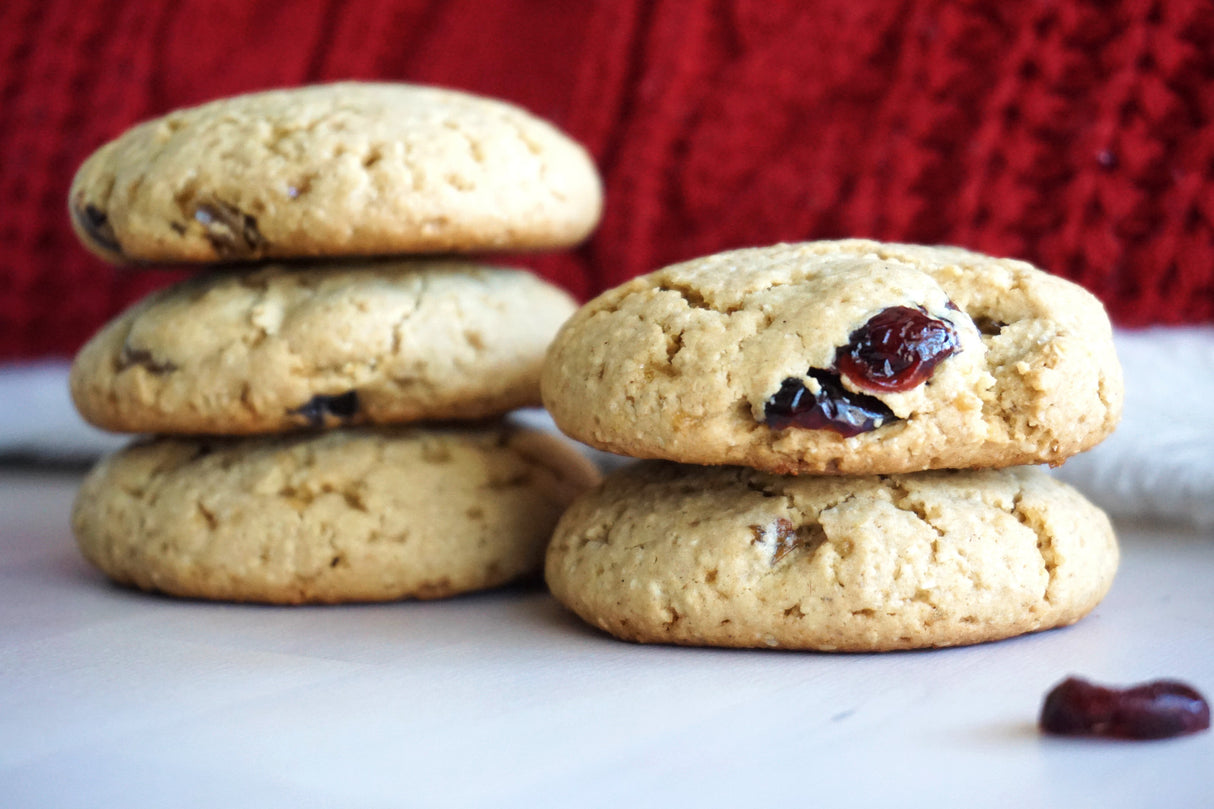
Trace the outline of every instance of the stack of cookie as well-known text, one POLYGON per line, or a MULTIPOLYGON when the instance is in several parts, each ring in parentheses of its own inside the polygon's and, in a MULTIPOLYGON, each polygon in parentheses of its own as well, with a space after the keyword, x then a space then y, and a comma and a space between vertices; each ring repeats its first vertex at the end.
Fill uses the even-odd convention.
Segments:
POLYGON ((71 372, 72 397, 84 418, 103 429, 152 435, 101 461, 85 481, 74 508, 73 527, 85 556, 118 582, 181 596, 288 603, 438 597, 492 586, 538 572, 551 528, 570 499, 597 481, 595 470, 556 437, 510 425, 500 417, 513 408, 538 403, 540 366, 551 337, 577 306, 566 294, 527 273, 437 255, 568 247, 583 239, 597 223, 601 206, 600 178, 585 150, 546 123, 502 102, 419 86, 349 83, 261 93, 218 101, 139 125, 100 149, 81 166, 69 194, 73 223, 86 246, 110 261, 202 264, 196 277, 142 300, 103 328, 78 354, 71 372))
POLYGON ((571 506, 557 527, 545 564, 552 593, 585 620, 627 640, 701 645, 875 651, 977 643, 1072 623, 1094 608, 1110 586, 1119 557, 1108 517, 1070 488, 1031 464, 1059 464, 1108 436, 1119 419, 1123 386, 1106 314, 1098 301, 1079 287, 1026 264, 962 250, 848 240, 739 250, 679 264, 626 283, 589 303, 563 327, 549 353, 542 382, 544 401, 563 432, 600 449, 650 460, 622 468, 571 506))

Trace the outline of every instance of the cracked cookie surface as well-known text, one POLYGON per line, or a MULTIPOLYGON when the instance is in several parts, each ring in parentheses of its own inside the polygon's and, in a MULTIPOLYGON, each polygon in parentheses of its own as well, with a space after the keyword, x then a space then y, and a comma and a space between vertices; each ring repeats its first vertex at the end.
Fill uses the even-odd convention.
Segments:
POLYGON ((600 487, 578 498, 561 518, 546 557, 546 580, 555 596, 587 622, 625 640, 674 644, 846 651, 878 651, 973 644, 1070 624, 1088 613, 1109 589, 1118 563, 1118 548, 1108 517, 1071 488, 1033 467, 978 471, 941 471, 895 476, 778 476, 740 467, 696 467, 646 460, 612 473, 600 487))
POLYGON ((208 262, 274 258, 561 248, 580 242, 597 223, 601 210, 601 182, 591 158, 580 146, 551 125, 508 103, 454 91, 408 84, 342 83, 242 95, 178 111, 136 126, 96 151, 79 168, 68 196, 74 230, 88 248, 109 261, 208 262))
POLYGON ((364 423, 382 424, 431 419, 476 419, 539 402, 538 382, 546 346, 577 304, 566 293, 526 272, 451 261, 399 260, 290 267, 271 265, 249 272, 207 273, 147 297, 106 325, 75 357, 70 376, 73 399, 83 418, 99 427, 117 432, 247 434, 364 423))
POLYGON ((859 474, 1058 463, 1104 439, 1120 419, 1123 391, 1109 320, 1100 302, 1080 287, 1020 261, 993 258, 961 249, 845 240, 782 245, 733 251, 681 263, 633 280, 590 301, 562 328, 548 354, 542 385, 545 404, 563 432, 597 448, 630 456, 702 464, 741 464, 778 473, 859 474), (878 367, 890 357, 854 342, 877 339, 895 356, 890 340, 913 333, 922 343, 893 358, 893 369, 878 367), (812 428, 793 424, 772 409, 792 401, 817 407, 812 428), (914 316, 922 322, 899 329, 897 321, 914 316), (855 373, 864 362, 873 365, 867 379, 855 373), (820 428, 817 424, 844 422, 848 429, 820 428))
POLYGON ((552 527, 569 501, 597 481, 598 473, 574 448, 553 435, 500 423, 466 428, 359 428, 315 434, 235 439, 162 438, 134 444, 101 461, 87 477, 77 497, 71 522, 84 556, 119 584, 186 597, 277 603, 372 601, 408 598, 434 598, 491 587, 538 572, 552 527))

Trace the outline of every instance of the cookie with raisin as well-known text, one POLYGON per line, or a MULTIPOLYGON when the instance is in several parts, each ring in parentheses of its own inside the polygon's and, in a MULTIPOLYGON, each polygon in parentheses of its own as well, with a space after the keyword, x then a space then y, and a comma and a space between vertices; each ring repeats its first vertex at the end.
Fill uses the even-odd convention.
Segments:
POLYGON ((629 281, 589 302, 562 328, 547 357, 542 383, 544 401, 559 427, 571 436, 600 449, 631 456, 700 464, 740 464, 776 473, 864 474, 1061 462, 1101 441, 1119 421, 1124 391, 1109 320, 1099 300, 1079 286, 1020 261, 994 258, 962 249, 847 240, 786 244, 727 252, 681 263, 629 281))
POLYGON ((98 149, 79 168, 68 195, 73 228, 86 247, 111 262, 243 262, 263 259, 517 250, 567 247, 581 241, 598 222, 602 204, 601 182, 592 159, 580 145, 547 122, 509 103, 466 93, 411 84, 346 82, 246 94, 176 111, 138 125, 98 149))
POLYGON ((365 428, 242 438, 168 437, 139 441, 102 460, 88 475, 77 496, 72 517, 73 531, 85 557, 118 584, 182 597, 289 604, 436 598, 498 586, 539 572, 552 527, 570 500, 597 482, 598 472, 574 447, 549 433, 498 422, 459 428, 441 426, 365 428))
POLYGON ((93 425, 115 432, 237 435, 353 425, 484 418, 539 402, 539 378, 546 347, 577 304, 565 292, 525 271, 452 260, 399 260, 263 266, 254 270, 209 272, 148 296, 104 326, 77 354, 69 376, 76 409, 93 425))
POLYGON ((650 643, 864 652, 963 645, 996 640, 1074 623, 1094 608, 1108 591, 1118 566, 1119 551, 1108 517, 1068 486, 1036 467, 971 471, 947 470, 888 476, 778 476, 742 467, 703 467, 644 460, 610 474, 601 486, 577 498, 558 523, 546 556, 546 581, 556 598, 590 624, 625 640, 650 643))

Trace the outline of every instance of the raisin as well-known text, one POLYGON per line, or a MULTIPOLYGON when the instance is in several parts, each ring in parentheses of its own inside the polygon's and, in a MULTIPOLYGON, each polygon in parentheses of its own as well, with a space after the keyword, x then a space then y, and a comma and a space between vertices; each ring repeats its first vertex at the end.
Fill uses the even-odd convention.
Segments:
POLYGON ((135 366, 143 367, 148 373, 158 376, 166 375, 177 370, 178 366, 173 362, 166 360, 157 360, 150 350, 144 349, 134 349, 124 344, 117 363, 115 371, 121 372, 135 366))
POLYGON ((88 236, 97 245, 110 252, 120 254, 122 250, 106 212, 89 203, 82 205, 78 202, 72 206, 73 217, 78 225, 88 236))
POLYGON ((973 319, 975 325, 982 334, 986 336, 998 336, 1008 324, 1006 322, 983 316, 978 316, 973 319))
MULTIPOLYGON (((842 374, 856 387, 875 392, 903 392, 927 381, 941 361, 960 350, 960 342, 954 325, 946 319, 932 317, 920 308, 897 306, 884 309, 850 334, 848 344, 837 348, 832 370, 810 369, 807 374, 819 383, 819 392, 811 393, 798 378, 785 378, 779 391, 765 403, 764 421, 775 430, 793 426, 810 429, 830 429, 846 437, 877 429, 888 422, 897 420, 892 411, 878 399, 863 393, 849 391, 842 384, 842 374)), ((949 308, 957 310, 950 301, 949 308)))
POLYGON ((1122 689, 1100 686, 1071 676, 1053 688, 1045 698, 1038 723, 1044 732, 1061 735, 1088 735, 1127 739, 1159 739, 1194 733, 1208 729, 1210 725, 1210 708, 1202 695, 1187 684, 1171 680, 1158 680, 1122 689))
POLYGON ((774 566, 781 562, 788 554, 798 549, 812 550, 824 542, 827 536, 821 526, 813 523, 797 527, 788 518, 780 517, 767 525, 750 525, 754 538, 751 543, 766 546, 770 552, 770 564, 774 566))
POLYGON ((784 380, 779 391, 765 403, 764 421, 775 430, 792 426, 811 429, 830 429, 846 438, 876 429, 887 422, 895 419, 893 412, 875 397, 852 392, 843 387, 838 375, 825 371, 811 369, 807 374, 819 383, 818 393, 811 392, 799 378, 789 378, 784 380))
POLYGON ((204 234, 218 255, 225 258, 244 257, 255 255, 264 243, 255 218, 226 202, 216 201, 212 204, 201 203, 196 206, 193 217, 204 229, 204 234))
POLYGON ((311 426, 321 428, 325 426, 328 419, 333 418, 344 421, 353 418, 359 412, 359 402, 357 392, 352 390, 335 396, 323 395, 315 395, 305 404, 299 408, 291 411, 291 414, 303 416, 311 426))
POLYGON ((851 333, 848 344, 837 349, 834 367, 858 387, 879 392, 899 392, 912 389, 928 379, 939 363, 959 350, 960 346, 957 333, 951 321, 932 317, 921 309, 902 306, 885 308, 851 333))

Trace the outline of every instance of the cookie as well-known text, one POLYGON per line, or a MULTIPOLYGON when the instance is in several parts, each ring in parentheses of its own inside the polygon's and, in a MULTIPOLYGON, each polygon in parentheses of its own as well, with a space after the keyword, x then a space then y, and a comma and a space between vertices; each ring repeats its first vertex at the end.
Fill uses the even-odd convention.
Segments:
POLYGON ((555 596, 587 622, 623 639, 641 642, 840 651, 880 651, 980 643, 1073 623, 1091 610, 1109 589, 1118 563, 1118 548, 1107 516, 1072 489, 1035 467, 979 471, 938 471, 899 476, 776 476, 741 467, 694 467, 647 460, 614 472, 601 486, 577 499, 560 520, 547 554, 545 579, 555 596))
POLYGON ((568 295, 527 272, 492 268, 455 261, 394 261, 298 266, 268 265, 251 272, 225 272, 197 276, 146 298, 105 326, 76 356, 69 378, 76 408, 92 424, 111 431, 186 434, 247 434, 364 423, 384 424, 429 419, 472 419, 539 402, 538 382, 546 346, 576 305, 568 295))
POLYGON ((257 93, 218 100, 140 124, 98 150, 82 164, 72 183, 68 203, 75 230, 87 247, 109 261, 208 262, 273 258, 527 249, 565 247, 581 241, 599 221, 602 185, 591 158, 579 145, 549 124, 508 103, 449 90, 404 84, 339 83, 257 93))
POLYGON ((75 503, 71 524, 85 557, 119 584, 186 597, 277 603, 372 601, 409 598, 436 598, 495 586, 539 571, 550 530, 571 498, 597 481, 597 472, 574 448, 550 434, 498 424, 465 429, 381 428, 250 438, 162 438, 134 444, 103 460, 85 479, 75 503))
POLYGON ((777 473, 863 474, 1060 462, 1104 439, 1120 418, 1123 390, 1109 322, 1101 303, 1080 287, 1019 261, 997 259, 956 248, 913 246, 851 240, 790 244, 733 251, 678 264, 631 281, 590 301, 564 326, 550 350, 542 383, 544 401, 562 431, 599 449, 630 456, 702 464, 741 464, 777 473))

